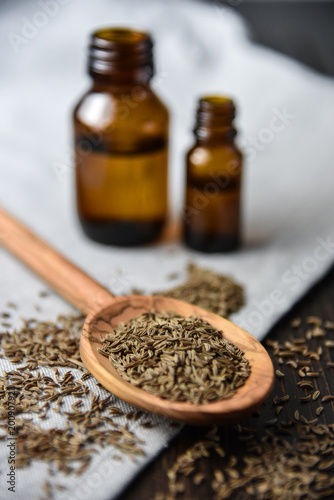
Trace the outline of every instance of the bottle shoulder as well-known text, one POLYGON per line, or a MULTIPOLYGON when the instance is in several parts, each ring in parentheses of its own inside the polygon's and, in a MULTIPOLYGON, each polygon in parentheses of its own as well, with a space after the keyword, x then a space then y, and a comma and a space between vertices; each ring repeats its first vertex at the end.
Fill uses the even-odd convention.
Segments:
POLYGON ((125 153, 164 148, 168 146, 169 126, 169 116, 167 108, 153 91, 146 87, 116 88, 110 89, 93 87, 82 97, 74 109, 73 118, 74 133, 76 138, 89 135, 99 134, 105 150, 125 153))
POLYGON ((103 128, 117 124, 126 126, 127 122, 131 120, 142 122, 146 121, 165 122, 169 122, 169 112, 167 107, 161 99, 150 87, 137 85, 132 87, 115 87, 99 86, 97 87, 93 85, 80 99, 73 109, 73 120, 89 126, 103 128))
POLYGON ((242 153, 238 148, 235 143, 228 143, 222 142, 215 145, 196 142, 188 151, 186 157, 187 157, 187 161, 196 165, 209 163, 213 161, 219 160, 223 160, 226 158, 233 158, 236 160, 242 161, 242 153))
POLYGON ((193 179, 203 180, 211 178, 212 174, 233 176, 234 180, 237 181, 240 179, 242 170, 242 155, 235 145, 231 144, 226 144, 214 147, 196 144, 188 151, 186 158, 186 163, 188 180, 193 179))

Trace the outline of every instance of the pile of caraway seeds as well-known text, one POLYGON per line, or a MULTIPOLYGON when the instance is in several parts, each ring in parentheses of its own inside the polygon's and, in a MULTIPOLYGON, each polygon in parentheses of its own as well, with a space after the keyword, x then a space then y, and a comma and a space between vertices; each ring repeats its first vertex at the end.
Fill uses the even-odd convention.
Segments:
MULTIPOLYGON (((0 356, 5 362, 6 370, 0 373, 0 439, 7 439, 9 414, 11 410, 11 399, 15 398, 16 469, 26 467, 34 461, 43 461, 49 464, 50 479, 57 469, 67 475, 72 474, 79 475, 89 468, 93 455, 100 448, 108 446, 114 451, 114 460, 121 460, 123 454, 133 458, 144 455, 144 444, 128 426, 134 420, 138 426, 149 429, 155 425, 150 419, 150 415, 140 411, 132 410, 124 414, 113 395, 102 398, 92 388, 101 387, 84 367, 80 359, 79 342, 85 316, 61 316, 55 321, 39 321, 33 318, 22 320, 21 328, 13 329, 12 320, 19 315, 18 305, 8 302, 0 314, 0 356), (51 428, 44 425, 55 411, 66 424, 51 428), (120 417, 129 421, 125 425, 120 424, 120 417)), ((229 278, 206 272, 202 284, 211 294, 212 310, 225 315, 243 305, 243 290, 229 278)), ((61 490, 63 486, 50 480, 44 484, 44 496, 52 499, 52 491, 61 490)), ((227 357, 243 363, 242 354, 230 345, 227 357)), ((50 292, 42 291, 35 310, 40 311, 50 292)), ((195 274, 199 276, 202 270, 190 265, 189 280, 183 286, 187 287, 195 274)), ((188 299, 194 302, 204 300, 200 295, 190 297, 192 288, 201 284, 197 277, 197 285, 190 285, 188 299)), ((212 327, 201 323, 199 326, 209 334, 212 327)), ((210 392, 200 394, 200 400, 211 398, 210 392)), ((213 371, 219 369, 219 364, 214 364, 213 371)), ((187 300, 187 296, 183 294, 183 300, 187 300)), ((239 382, 245 377, 243 373, 239 382)))
MULTIPOLYGON (((270 401, 256 414, 238 424, 221 428, 199 429, 185 426, 182 440, 189 443, 189 447, 179 455, 166 472, 168 477, 169 494, 156 494, 156 500, 188 499, 188 485, 193 482, 201 492, 203 487, 207 499, 272 499, 276 500, 334 498, 334 385, 329 384, 321 371, 320 362, 327 365, 329 372, 334 371, 334 323, 315 317, 308 317, 303 320, 296 319, 292 322, 289 338, 281 343, 271 340, 267 340, 267 347, 276 367, 276 385, 270 401), (214 471, 206 469, 207 458, 214 455, 219 459, 214 471)), ((8 388, 16 391, 17 467, 26 467, 32 461, 44 461, 50 464, 50 474, 57 468, 65 474, 81 474, 88 468, 93 454, 101 447, 110 446, 116 458, 121 459, 123 454, 133 457, 143 455, 143 444, 129 428, 116 422, 123 413, 111 395, 101 399, 91 388, 93 378, 80 362, 79 339, 84 317, 61 317, 55 322, 40 322, 33 319, 26 321, 19 330, 10 333, 13 304, 7 304, 0 318, 3 333, 0 334, 1 357, 14 364, 0 376, 0 419, 2 436, 6 437, 8 414, 8 388), (54 410, 66 420, 66 427, 44 431, 42 424, 54 410), (68 397, 76 398, 70 410, 64 411, 65 402, 68 397), (45 376, 43 367, 50 367, 54 376, 45 376), (73 376, 73 368, 80 376, 73 376)), ((171 290, 171 297, 183 299, 224 315, 237 310, 244 302, 242 289, 231 280, 197 268, 192 265, 189 269, 189 281, 171 290), (196 286, 206 288, 206 293, 194 292, 191 282, 195 275, 198 279, 196 286), (183 294, 189 288, 189 297, 183 294)), ((149 429, 153 425, 148 414, 138 411, 130 411, 125 418, 149 429)), ((63 488, 51 476, 44 486, 45 498, 52 498, 52 491, 63 488)))

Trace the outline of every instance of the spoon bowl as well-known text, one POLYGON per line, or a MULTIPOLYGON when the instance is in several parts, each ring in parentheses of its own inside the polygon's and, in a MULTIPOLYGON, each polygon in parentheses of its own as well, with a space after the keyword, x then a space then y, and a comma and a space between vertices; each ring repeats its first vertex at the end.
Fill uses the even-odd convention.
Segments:
POLYGON ((112 303, 99 311, 89 314, 84 326, 80 344, 81 357, 84 364, 103 386, 115 395, 139 408, 172 418, 179 421, 197 425, 207 425, 234 422, 255 411, 265 400, 272 390, 274 377, 271 359, 265 349, 257 340, 244 330, 224 318, 193 305, 171 298, 134 295, 115 299, 112 303), (251 372, 243 386, 239 387, 233 396, 216 402, 197 405, 185 402, 174 402, 157 396, 135 386, 124 379, 111 364, 110 360, 101 354, 98 349, 102 347, 103 340, 121 321, 125 323, 143 313, 153 311, 158 313, 167 312, 179 314, 186 317, 195 316, 208 322, 222 332, 225 339, 235 344, 243 351, 251 366, 251 372))
POLYGON ((133 295, 120 297, 114 297, 111 293, 11 216, 0 209, 0 232, 2 245, 11 252, 48 283, 56 291, 81 311, 88 314, 83 330, 80 342, 80 351, 83 363, 103 386, 118 397, 139 408, 172 418, 179 421, 200 425, 220 424, 234 422, 255 411, 269 395, 273 387, 274 373, 271 359, 261 343, 244 330, 226 319, 191 304, 167 297, 133 295), (128 382, 118 373, 109 360, 99 352, 104 338, 121 322, 127 323, 130 319, 138 317, 144 312, 154 312, 161 313, 165 311, 186 317, 193 316, 203 319, 222 332, 225 339, 233 343, 243 351, 250 364, 251 372, 243 386, 239 387, 234 395, 216 402, 201 404, 194 404, 186 402, 173 402, 150 393, 128 382))

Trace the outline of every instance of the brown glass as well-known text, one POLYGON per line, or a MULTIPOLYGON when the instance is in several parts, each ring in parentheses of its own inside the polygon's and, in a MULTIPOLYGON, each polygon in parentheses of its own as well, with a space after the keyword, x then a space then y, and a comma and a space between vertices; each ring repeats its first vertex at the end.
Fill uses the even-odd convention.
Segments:
POLYGON ((166 107, 150 87, 150 81, 153 75, 152 42, 148 33, 116 28, 99 30, 92 34, 89 50, 89 72, 93 79, 92 86, 75 107, 73 118, 74 123, 77 209, 82 228, 89 237, 102 243, 118 245, 135 245, 150 242, 159 236, 167 216, 168 135, 169 115, 166 107))
POLYGON ((232 100, 222 96, 210 96, 200 99, 197 111, 197 119, 194 131, 196 139, 195 145, 188 152, 186 161, 187 163, 185 205, 183 215, 183 235, 185 243, 191 248, 204 252, 228 252, 236 249, 240 243, 240 205, 242 162, 242 155, 233 142, 236 132, 232 124, 235 114, 235 108, 232 100))

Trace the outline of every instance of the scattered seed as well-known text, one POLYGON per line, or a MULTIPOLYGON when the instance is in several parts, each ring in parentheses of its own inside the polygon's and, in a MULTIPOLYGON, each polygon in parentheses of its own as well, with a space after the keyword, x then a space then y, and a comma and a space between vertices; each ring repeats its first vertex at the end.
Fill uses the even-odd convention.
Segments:
POLYGON ((278 400, 279 403, 284 402, 289 400, 290 396, 287 394, 286 395, 279 397, 278 400))
POLYGON ((276 415, 280 415, 278 414, 283 410, 283 406, 280 406, 276 407, 275 411, 276 415))
POLYGON ((272 425, 276 424, 277 422, 277 418, 272 418, 274 419, 270 419, 266 421, 265 420, 265 425, 271 426, 272 425))
POLYGON ((329 401, 333 401, 334 399, 334 395, 328 395, 324 396, 321 400, 322 403, 329 401))
POLYGON ((325 336, 325 331, 321 328, 317 326, 312 330, 312 337, 315 338, 321 338, 325 336))
POLYGON ((242 287, 236 284, 231 278, 221 275, 209 270, 198 267, 193 263, 189 263, 187 271, 187 281, 184 283, 168 291, 159 292, 155 295, 171 297, 194 304, 221 316, 226 317, 240 309, 245 303, 244 295, 242 287))
POLYGON ((194 484, 197 485, 201 484, 204 478, 205 478, 205 474, 201 473, 197 473, 197 475, 196 473, 193 479, 194 484))
POLYGON ((312 383, 308 381, 304 380, 302 381, 300 381, 296 384, 301 388, 307 388, 314 389, 314 387, 312 383))
POLYGON ((316 316, 309 316, 306 318, 306 322, 313 325, 320 326, 322 323, 322 319, 316 316))
POLYGON ((297 317, 298 318, 295 318, 291 321, 290 326, 293 328, 298 328, 301 324, 301 318, 297 317))
POLYGON ((11 302, 7 302, 6 305, 8 308, 17 309, 17 305, 15 303, 11 302))

